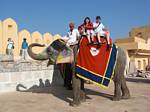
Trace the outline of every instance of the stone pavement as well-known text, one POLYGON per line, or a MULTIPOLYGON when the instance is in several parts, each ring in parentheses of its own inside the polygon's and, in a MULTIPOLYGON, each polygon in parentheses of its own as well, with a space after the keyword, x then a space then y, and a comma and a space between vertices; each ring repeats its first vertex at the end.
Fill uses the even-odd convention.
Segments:
POLYGON ((123 100, 115 102, 111 100, 113 93, 113 82, 111 85, 109 89, 104 89, 92 84, 86 84, 86 87, 87 101, 80 106, 78 107, 70 107, 68 102, 72 101, 72 91, 68 91, 63 87, 63 83, 61 81, 57 82, 57 84, 52 85, 54 86, 44 88, 37 91, 23 92, 14 92, 2 94, 0 94, 0 112, 149 112, 150 110, 150 84, 146 83, 136 82, 128 82, 127 84, 130 90, 132 98, 128 100, 123 100))

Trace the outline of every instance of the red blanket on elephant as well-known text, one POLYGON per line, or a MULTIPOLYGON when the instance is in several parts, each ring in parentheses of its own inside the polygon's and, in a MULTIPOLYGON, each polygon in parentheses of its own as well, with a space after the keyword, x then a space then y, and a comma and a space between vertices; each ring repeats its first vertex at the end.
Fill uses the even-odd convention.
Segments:
MULTIPOLYGON (((113 43, 112 46, 113 47, 108 48, 107 45, 107 43, 100 45, 102 46, 94 45, 88 45, 87 46, 88 42, 87 38, 82 38, 80 42, 80 46, 79 51, 77 55, 77 61, 76 70, 77 76, 86 80, 90 80, 99 85, 103 87, 108 87, 109 84, 111 80, 114 68, 116 61, 117 53, 117 49, 115 45, 113 43)), ((103 42, 106 40, 102 38, 101 41, 103 42)), ((110 42, 112 43, 112 40, 110 38, 110 42)), ((96 40, 95 41, 96 43, 96 40)))

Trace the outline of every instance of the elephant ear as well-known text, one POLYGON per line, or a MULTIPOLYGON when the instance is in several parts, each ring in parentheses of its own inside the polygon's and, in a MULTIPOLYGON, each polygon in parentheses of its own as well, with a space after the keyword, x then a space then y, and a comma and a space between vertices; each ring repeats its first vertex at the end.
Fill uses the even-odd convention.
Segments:
POLYGON ((65 41, 62 40, 62 39, 58 39, 56 40, 51 44, 50 45, 47 49, 47 53, 48 53, 50 59, 49 61, 50 65, 52 63, 65 63, 72 62, 73 54, 72 49, 66 45, 65 41))
POLYGON ((56 63, 54 62, 49 58, 49 60, 47 64, 47 68, 49 65, 54 65, 56 63))
POLYGON ((54 41, 50 46, 54 49, 58 51, 63 51, 65 49, 70 49, 68 48, 70 47, 66 46, 66 42, 65 41, 61 39, 58 39, 54 41))

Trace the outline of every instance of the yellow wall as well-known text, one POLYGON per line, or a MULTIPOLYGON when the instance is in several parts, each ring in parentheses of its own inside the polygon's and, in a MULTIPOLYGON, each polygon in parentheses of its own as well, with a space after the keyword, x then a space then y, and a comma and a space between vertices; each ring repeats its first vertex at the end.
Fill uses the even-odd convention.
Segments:
POLYGON ((44 43, 47 45, 45 46, 47 46, 52 43, 53 39, 53 36, 49 33, 45 33, 43 36, 44 43))
MULTIPOLYGON (((7 42, 8 38, 12 38, 12 41, 13 39, 15 45, 14 45, 15 47, 14 52, 14 56, 17 57, 19 56, 20 52, 23 39, 24 38, 26 38, 28 43, 29 44, 34 43, 45 44, 47 46, 53 42, 51 41, 57 40, 55 39, 61 38, 61 36, 57 34, 58 35, 53 36, 49 33, 48 32, 42 35, 40 32, 36 31, 32 33, 31 33, 25 29, 22 30, 18 32, 18 27, 15 21, 11 18, 8 18, 2 21, 0 21, 0 54, 6 54, 6 52, 7 42)), ((37 53, 41 52, 45 49, 44 48, 36 47, 37 48, 33 48, 33 51, 37 53)))
POLYGON ((56 39, 60 39, 61 37, 61 36, 57 34, 58 35, 54 35, 53 39, 56 40, 56 39))
POLYGON ((0 52, 2 53, 3 46, 2 45, 3 41, 2 34, 3 36, 2 31, 3 33, 2 28, 2 22, 0 20, 0 52))
MULTIPOLYGON (((35 43, 44 44, 42 36, 38 31, 34 32, 33 32, 31 36, 32 38, 32 43, 35 43)), ((34 47, 33 50, 33 52, 39 53, 42 52, 43 48, 39 47, 34 47)))

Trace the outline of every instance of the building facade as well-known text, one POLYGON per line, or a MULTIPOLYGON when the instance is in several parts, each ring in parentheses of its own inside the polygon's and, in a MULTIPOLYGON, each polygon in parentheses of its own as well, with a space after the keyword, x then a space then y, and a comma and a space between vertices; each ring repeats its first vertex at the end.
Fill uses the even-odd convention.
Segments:
POLYGON ((127 60, 129 69, 128 72, 131 73, 136 71, 137 70, 145 70, 145 68, 149 65, 150 51, 150 26, 143 26, 145 27, 140 27, 132 29, 130 33, 129 32, 129 37, 120 39, 117 39, 115 43, 119 46, 123 48, 125 51, 127 55, 127 60))

